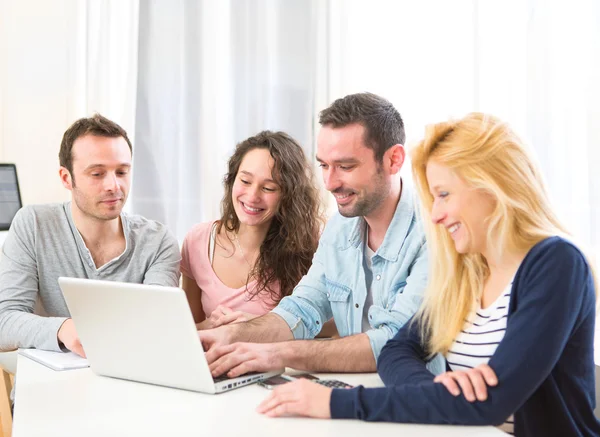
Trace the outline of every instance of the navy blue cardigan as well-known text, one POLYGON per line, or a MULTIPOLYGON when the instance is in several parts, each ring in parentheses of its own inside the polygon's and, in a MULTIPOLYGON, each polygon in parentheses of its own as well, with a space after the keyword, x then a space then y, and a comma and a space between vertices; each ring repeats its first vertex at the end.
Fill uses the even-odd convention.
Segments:
POLYGON ((454 398, 442 384, 433 382, 434 377, 425 367, 426 354, 417 323, 407 323, 384 347, 378 361, 378 372, 387 387, 370 389, 361 387, 349 390, 333 389, 330 404, 332 418, 353 418, 371 421, 387 421, 409 423, 477 425, 500 425, 514 412, 516 436, 600 436, 600 423, 594 416, 595 401, 594 360, 593 351, 595 312, 595 289, 590 267, 581 252, 572 244, 558 237, 551 237, 537 244, 527 254, 514 279, 505 335, 488 364, 496 373, 499 382, 496 387, 489 387, 487 401, 470 403, 461 395, 454 398))

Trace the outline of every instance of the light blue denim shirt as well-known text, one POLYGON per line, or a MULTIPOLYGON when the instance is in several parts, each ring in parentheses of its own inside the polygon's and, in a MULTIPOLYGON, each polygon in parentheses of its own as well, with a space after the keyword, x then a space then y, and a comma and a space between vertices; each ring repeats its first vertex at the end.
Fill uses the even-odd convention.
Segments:
MULTIPOLYGON (((330 219, 322 235, 310 269, 297 286, 291 296, 285 297, 273 311, 286 321, 296 339, 312 339, 319 333, 324 323, 333 317, 341 337, 362 333, 363 311, 367 295, 367 289, 364 267, 364 239, 366 223, 363 217, 345 218, 338 213, 330 219)), ((428 275, 428 261, 424 234, 416 216, 413 189, 408 183, 404 183, 401 197, 383 242, 372 259, 372 279, 371 290, 374 304, 368 310, 370 329, 366 331, 376 360, 386 342, 410 319, 420 306, 428 275)), ((429 367, 438 373, 444 370, 439 362, 439 367, 429 367)))

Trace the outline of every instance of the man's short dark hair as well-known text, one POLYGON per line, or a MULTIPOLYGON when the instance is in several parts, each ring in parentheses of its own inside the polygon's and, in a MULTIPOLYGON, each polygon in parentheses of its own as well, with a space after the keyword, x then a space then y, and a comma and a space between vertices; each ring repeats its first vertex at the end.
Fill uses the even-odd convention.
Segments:
POLYGON ((74 142, 78 139, 86 135, 114 138, 123 137, 126 141, 132 153, 132 145, 125 130, 116 123, 97 113, 88 118, 82 118, 74 122, 64 133, 59 152, 59 159, 60 165, 68 170, 73 178, 73 159, 72 150, 74 142))
POLYGON ((374 151, 376 161, 381 162, 386 151, 395 144, 404 144, 405 140, 404 124, 400 114, 388 100, 374 94, 367 92, 348 95, 335 101, 327 108, 320 112, 319 122, 323 126, 330 126, 338 128, 357 123, 362 125, 365 129, 365 145, 374 151))

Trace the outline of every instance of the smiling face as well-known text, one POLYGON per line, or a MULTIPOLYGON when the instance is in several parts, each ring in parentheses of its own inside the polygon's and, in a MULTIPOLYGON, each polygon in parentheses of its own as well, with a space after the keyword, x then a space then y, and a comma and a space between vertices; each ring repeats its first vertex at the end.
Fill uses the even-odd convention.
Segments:
POLYGON ((131 151, 124 137, 106 137, 91 135, 85 135, 74 141, 72 150, 73 168, 72 174, 62 166, 60 172, 63 185, 72 192, 73 205, 86 217, 101 221, 112 220, 118 217, 126 201, 130 185, 131 151))
POLYGON ((486 244, 488 229, 487 220, 493 212, 495 204, 493 197, 479 189, 471 187, 453 171, 448 167, 430 159, 427 164, 426 173, 429 188, 433 198, 431 217, 434 224, 442 226, 449 232, 454 242, 457 253, 486 253, 486 244))
POLYGON ((391 183, 381 164, 376 161, 374 151, 364 144, 365 129, 362 125, 355 123, 343 127, 335 128, 329 125, 323 126, 318 137, 317 160, 320 164, 326 189, 334 195, 340 214, 346 217, 368 216, 377 210, 389 195, 391 188, 391 183))
POLYGON ((269 226, 279 207, 281 193, 281 189, 275 181, 272 173, 274 161, 267 149, 263 148, 256 148, 247 152, 240 165, 232 189, 232 200, 235 211, 240 223, 250 226, 269 226))

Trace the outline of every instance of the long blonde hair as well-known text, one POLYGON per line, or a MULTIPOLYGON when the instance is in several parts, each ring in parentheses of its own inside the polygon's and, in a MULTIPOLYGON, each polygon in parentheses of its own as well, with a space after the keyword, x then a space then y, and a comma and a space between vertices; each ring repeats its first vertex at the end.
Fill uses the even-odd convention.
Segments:
POLYGON ((438 353, 446 354, 482 292, 484 283, 489 274, 488 264, 481 254, 461 254, 457 252, 448 231, 432 223, 431 216, 433 201, 426 176, 426 166, 430 159, 451 169, 470 186, 490 194, 495 199, 495 207, 488 219, 487 247, 495 250, 493 257, 511 251, 527 251, 538 242, 550 236, 568 234, 552 210, 540 172, 522 142, 507 124, 495 117, 479 113, 471 113, 462 119, 428 126, 425 137, 411 152, 413 174, 420 201, 420 207, 428 243, 430 268, 429 279, 423 304, 416 317, 431 355, 438 353))

